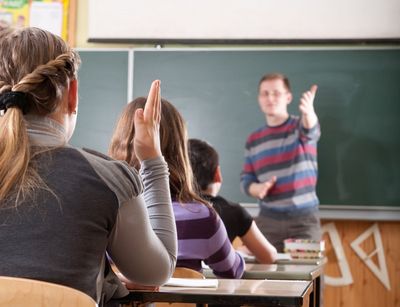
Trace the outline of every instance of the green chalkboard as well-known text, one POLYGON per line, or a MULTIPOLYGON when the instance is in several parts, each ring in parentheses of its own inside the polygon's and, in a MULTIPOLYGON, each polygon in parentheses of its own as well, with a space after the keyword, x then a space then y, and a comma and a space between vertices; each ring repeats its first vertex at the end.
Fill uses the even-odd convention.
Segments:
POLYGON ((157 78, 161 80, 162 95, 176 105, 187 121, 190 137, 205 139, 215 146, 219 153, 224 181, 221 194, 233 200, 243 202, 255 202, 244 195, 239 190, 239 177, 242 165, 245 140, 250 132, 264 124, 264 118, 259 110, 256 97, 258 80, 264 73, 277 71, 285 73, 291 81, 294 98, 289 111, 298 114, 298 101, 301 93, 314 83, 319 85, 315 106, 320 120, 322 135, 319 145, 319 178, 317 191, 322 205, 385 206, 394 207, 400 204, 400 49, 369 49, 323 50, 315 48, 310 50, 223 50, 219 51, 205 50, 188 51, 164 50, 158 51, 138 50, 134 52, 133 96, 146 95, 151 81, 157 78))
POLYGON ((77 123, 75 131, 71 140, 71 144, 78 147, 85 147, 94 149, 106 154, 115 123, 122 109, 127 104, 128 82, 128 51, 89 51, 81 50, 79 52, 82 62, 78 75, 79 85, 79 102, 77 123))

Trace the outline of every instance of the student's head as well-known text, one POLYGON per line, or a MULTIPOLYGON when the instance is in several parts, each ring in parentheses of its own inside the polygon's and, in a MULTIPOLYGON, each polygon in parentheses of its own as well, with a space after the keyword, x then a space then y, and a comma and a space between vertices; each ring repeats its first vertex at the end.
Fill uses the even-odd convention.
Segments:
MULTIPOLYGON (((36 28, 8 28, 0 31, 0 91, 3 113, 4 111, 3 122, 13 121, 12 126, 18 121, 17 117, 27 114, 52 117, 59 111, 69 112, 67 103, 71 100, 75 105, 77 101, 76 92, 77 73, 80 62, 79 56, 59 37, 47 31, 36 28)), ((69 116, 67 136, 71 137, 75 124, 76 116, 69 116)), ((72 106, 76 112, 77 106, 72 106)))
MULTIPOLYGON (((169 178, 171 195, 174 200, 184 203, 196 200, 203 202, 196 193, 194 186, 193 175, 188 156, 187 145, 187 129, 183 118, 176 108, 167 100, 161 98, 161 111, 160 134, 161 151, 168 165, 170 174, 169 178)), ((134 124, 134 117, 135 111, 139 108, 144 108, 146 101, 146 97, 139 97, 128 104, 123 111, 117 123, 111 142, 109 150, 110 156, 116 159, 125 161, 139 170, 140 165, 133 148, 133 141, 135 133, 134 124)))
POLYGON ((29 169, 30 149, 24 115, 33 114, 39 116, 53 116, 58 112, 71 115, 64 118, 71 118, 69 134, 72 134, 75 118, 72 114, 74 110, 68 110, 68 104, 77 104, 77 92, 76 76, 80 61, 79 56, 67 46, 61 38, 46 31, 36 28, 7 28, 0 31, 0 163, 0 200, 2 200, 13 187, 20 191, 25 189, 30 190, 32 179, 29 169))
POLYGON ((219 157, 217 152, 211 145, 204 141, 197 139, 189 139, 189 156, 195 178, 202 192, 216 192, 211 194, 217 194, 220 187, 222 181, 222 177, 220 172, 219 163, 219 157))
POLYGON ((290 85, 288 78, 285 75, 278 73, 265 74, 260 80, 258 88, 258 100, 260 108, 267 116, 273 116, 285 114, 287 113, 287 108, 288 104, 292 101, 292 97, 290 85))

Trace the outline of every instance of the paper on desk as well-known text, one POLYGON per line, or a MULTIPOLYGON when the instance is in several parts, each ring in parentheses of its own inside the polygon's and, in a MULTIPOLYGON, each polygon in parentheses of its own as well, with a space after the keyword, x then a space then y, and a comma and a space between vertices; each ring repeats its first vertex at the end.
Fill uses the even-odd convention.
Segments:
POLYGON ((201 263, 202 267, 202 269, 211 269, 209 266, 202 261, 201 263))
POLYGON ((218 280, 216 279, 203 279, 183 278, 170 278, 166 284, 164 286, 188 287, 192 287, 213 288, 217 288, 218 286, 218 280))

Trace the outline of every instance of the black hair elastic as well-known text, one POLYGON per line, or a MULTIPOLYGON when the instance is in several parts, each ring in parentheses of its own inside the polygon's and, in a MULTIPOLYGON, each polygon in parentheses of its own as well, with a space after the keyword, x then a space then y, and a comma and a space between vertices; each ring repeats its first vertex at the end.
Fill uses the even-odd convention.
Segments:
POLYGON ((28 101, 26 93, 22 92, 15 91, 11 91, 9 92, 5 92, 1 94, 0 95, 0 114, 3 115, 7 110, 8 109, 12 107, 17 107, 21 109, 23 113, 23 114, 27 114, 29 110, 29 101, 28 101))

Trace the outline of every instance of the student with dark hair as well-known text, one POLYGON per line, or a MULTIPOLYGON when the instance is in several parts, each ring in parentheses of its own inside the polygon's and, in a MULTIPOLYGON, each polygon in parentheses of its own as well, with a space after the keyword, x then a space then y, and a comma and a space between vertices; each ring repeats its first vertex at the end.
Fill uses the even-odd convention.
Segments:
POLYGON ((215 210, 217 211, 225 225, 231 243, 238 236, 247 248, 256 258, 261 263, 272 263, 276 260, 277 254, 276 248, 272 246, 260 231, 250 214, 239 204, 231 202, 218 195, 222 182, 222 176, 220 167, 218 154, 214 148, 209 144, 201 140, 195 139, 189 139, 189 155, 194 175, 200 190, 204 198, 208 199, 212 203, 215 210))

